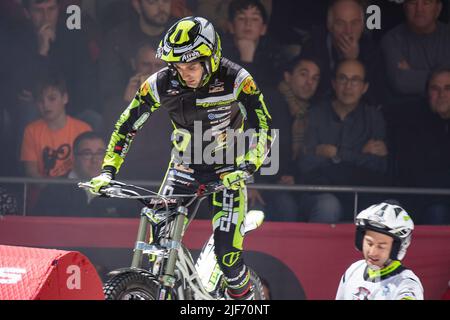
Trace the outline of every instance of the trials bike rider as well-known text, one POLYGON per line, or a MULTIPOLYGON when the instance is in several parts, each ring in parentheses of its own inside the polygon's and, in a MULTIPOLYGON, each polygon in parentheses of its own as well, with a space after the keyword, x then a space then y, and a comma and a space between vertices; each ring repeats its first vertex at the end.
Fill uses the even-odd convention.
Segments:
POLYGON ((166 62, 168 66, 149 77, 142 85, 134 98, 118 120, 108 146, 102 167, 102 173, 91 180, 92 191, 98 193, 99 189, 108 185, 119 171, 135 135, 155 110, 163 108, 168 112, 174 128, 172 139, 174 146, 169 167, 159 192, 164 195, 190 193, 198 186, 213 181, 222 181, 227 188, 222 192, 215 193, 212 197, 214 240, 217 260, 224 274, 227 287, 226 296, 232 299, 251 299, 253 295, 249 272, 241 256, 243 248, 244 229, 242 223, 247 210, 247 194, 244 180, 260 168, 271 146, 272 136, 270 130, 271 117, 265 104, 262 94, 251 75, 240 66, 222 57, 220 39, 212 24, 202 17, 188 17, 180 20, 171 27, 161 42, 157 51, 157 57, 166 62), (238 138, 248 129, 253 129, 248 149, 241 152, 234 147, 238 138), (205 141, 199 134, 199 130, 210 135, 212 142, 205 141), (239 133, 230 138, 230 130, 239 133), (196 159, 199 153, 202 160, 196 159))

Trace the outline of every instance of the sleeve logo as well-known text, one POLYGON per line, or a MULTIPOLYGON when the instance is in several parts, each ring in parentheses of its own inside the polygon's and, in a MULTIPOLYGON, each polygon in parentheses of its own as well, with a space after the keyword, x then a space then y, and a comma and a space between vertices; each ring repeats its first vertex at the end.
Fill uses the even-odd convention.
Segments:
POLYGON ((150 90, 150 86, 148 82, 146 80, 143 85, 141 87, 140 91, 140 95, 141 97, 145 97, 149 92, 150 90))
POLYGON ((253 79, 254 78, 249 77, 248 78, 244 80, 243 87, 243 92, 250 95, 253 94, 257 94, 257 88, 255 83, 253 79))

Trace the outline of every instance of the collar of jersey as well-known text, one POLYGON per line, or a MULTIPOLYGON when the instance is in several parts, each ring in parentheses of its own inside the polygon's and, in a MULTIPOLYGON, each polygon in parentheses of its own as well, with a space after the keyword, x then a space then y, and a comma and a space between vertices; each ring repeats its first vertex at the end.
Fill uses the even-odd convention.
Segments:
POLYGON ((368 279, 373 280, 380 279, 384 279, 398 273, 398 272, 402 270, 402 265, 400 261, 396 260, 394 260, 387 266, 379 270, 373 270, 368 267, 367 268, 367 273, 366 271, 367 277, 368 279))

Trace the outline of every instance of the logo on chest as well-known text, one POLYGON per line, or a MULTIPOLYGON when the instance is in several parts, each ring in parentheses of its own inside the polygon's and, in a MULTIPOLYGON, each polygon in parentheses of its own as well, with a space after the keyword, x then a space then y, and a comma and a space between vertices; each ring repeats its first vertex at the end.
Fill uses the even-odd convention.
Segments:
POLYGON ((166 92, 168 95, 173 96, 178 95, 180 93, 180 89, 179 88, 180 84, 179 82, 175 80, 171 80, 170 82, 170 86, 168 90, 166 92))
POLYGON ((368 298, 371 292, 366 288, 364 287, 358 287, 357 290, 359 290, 355 293, 353 293, 353 300, 368 300, 368 298))
POLYGON ((209 93, 213 93, 222 92, 225 90, 224 83, 225 82, 221 82, 217 79, 215 79, 214 83, 209 86, 209 93))

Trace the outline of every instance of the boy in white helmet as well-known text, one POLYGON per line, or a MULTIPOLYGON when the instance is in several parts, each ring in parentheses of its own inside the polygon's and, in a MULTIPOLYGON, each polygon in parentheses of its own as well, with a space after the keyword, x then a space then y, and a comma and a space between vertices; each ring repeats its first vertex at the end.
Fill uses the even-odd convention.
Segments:
POLYGON ((412 219, 405 210, 398 205, 384 202, 379 204, 373 205, 359 213, 355 220, 356 228, 355 244, 357 249, 363 253, 364 259, 353 263, 342 276, 336 296, 336 300, 424 300, 423 288, 419 278, 410 270, 404 267, 401 262, 411 242, 411 237, 414 226, 412 219))

